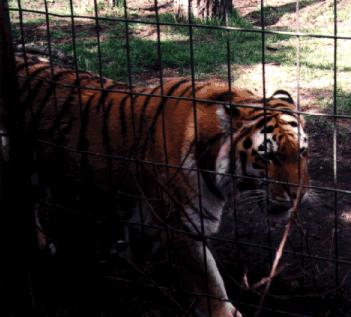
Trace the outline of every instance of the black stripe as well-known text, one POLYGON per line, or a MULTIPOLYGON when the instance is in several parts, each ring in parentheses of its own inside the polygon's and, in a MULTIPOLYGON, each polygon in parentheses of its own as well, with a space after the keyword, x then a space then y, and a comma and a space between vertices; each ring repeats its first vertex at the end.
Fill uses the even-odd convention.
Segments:
POLYGON ((239 135, 236 139, 235 146, 236 146, 239 141, 250 135, 252 131, 252 127, 244 127, 241 131, 239 135))
MULTIPOLYGON (((69 121, 65 127, 60 129, 59 132, 59 134, 55 142, 56 143, 60 145, 65 143, 65 136, 69 134, 70 131, 73 126, 73 123, 77 120, 72 116, 71 116, 69 121)), ((63 160, 63 158, 61 162, 65 161, 63 160)), ((65 151, 63 150, 62 150, 63 152, 65 151)), ((59 150, 59 147, 58 148, 59 150)))
POLYGON ((246 167, 247 160, 247 156, 246 152, 242 151, 241 150, 239 154, 240 156, 240 160, 242 168, 243 175, 246 175, 247 174, 246 167))
MULTIPOLYGON (((35 134, 37 130, 37 127, 41 118, 41 115, 45 107, 45 106, 49 100, 49 98, 55 89, 56 87, 56 82, 51 82, 50 86, 46 92, 45 96, 44 96, 39 105, 37 108, 37 110, 33 115, 33 117, 28 126, 28 132, 31 134, 35 134)), ((48 131, 48 135, 49 135, 53 132, 55 127, 57 127, 58 123, 59 123, 63 116, 64 109, 60 112, 60 114, 56 118, 53 125, 48 131)), ((64 108, 65 104, 69 105, 70 104, 73 88, 68 96, 63 105, 64 108)), ((35 97, 35 92, 41 87, 36 87, 39 85, 37 85, 34 90, 32 90, 31 98, 35 97)), ((60 78, 66 72, 61 72, 63 73, 56 74, 55 77, 56 80, 60 78)), ((43 83, 43 80, 39 82, 43 83)))
MULTIPOLYGON (((234 156, 234 155, 230 157, 229 162, 229 167, 227 173, 231 175, 235 175, 236 173, 236 165, 235 160, 236 160, 234 156)), ((232 149, 232 146, 231 147, 232 149)), ((235 150, 234 151, 235 153, 235 150)))
MULTIPOLYGON (((65 136, 67 136, 71 130, 73 126, 73 124, 77 119, 72 115, 70 116, 69 121, 65 127, 63 128, 59 127, 59 123, 60 124, 62 119, 64 118, 71 108, 71 106, 75 106, 76 105, 71 103, 77 95, 77 87, 71 87, 71 89, 67 97, 63 103, 61 107, 61 112, 57 115, 53 124, 49 131, 49 134, 53 133, 55 130, 59 130, 59 134, 57 138, 56 143, 60 144, 64 144, 65 142, 65 136)), ((73 84, 75 86, 77 86, 82 78, 81 76, 80 78, 75 80, 73 84)), ((86 73, 86 78, 84 75, 84 79, 90 77, 90 75, 86 73)), ((60 151, 60 155, 63 155, 64 151, 60 151)), ((63 158, 61 158, 61 163, 63 160, 63 158)), ((59 151, 59 147, 58 150, 59 151)))
POLYGON ((155 127, 158 119, 163 110, 165 103, 167 102, 168 96, 172 96, 173 92, 183 84, 189 81, 190 80, 184 79, 181 80, 175 84, 168 90, 167 95, 162 97, 160 102, 156 110, 156 112, 153 118, 149 131, 149 137, 150 135, 153 143, 154 141, 155 127))
POLYGON ((111 99, 108 104, 106 110, 105 108, 104 116, 102 134, 103 132, 103 143, 105 147, 106 151, 106 154, 110 155, 112 151, 111 148, 110 135, 108 127, 108 122, 111 108, 112 108, 114 100, 112 99, 111 99))
MULTIPOLYGON (((41 101, 40 105, 38 107, 38 112, 40 112, 48 101, 49 101, 50 96, 54 93, 57 83, 55 82, 59 80, 68 73, 71 73, 71 71, 61 71, 63 72, 54 75, 52 81, 54 82, 50 82, 45 95, 41 101)), ((30 90, 27 97, 22 103, 22 104, 30 106, 32 102, 38 95, 39 90, 40 90, 44 83, 48 83, 46 80, 42 79, 38 79, 36 86, 31 89, 30 90)))
MULTIPOLYGON (((51 83, 50 87, 47 90, 36 110, 32 115, 33 115, 32 119, 29 125, 29 129, 33 131, 36 131, 38 123, 41 118, 41 115, 45 107, 45 106, 53 92, 55 84, 51 83)), ((32 102, 40 88, 41 85, 38 84, 33 91, 32 89, 29 98, 26 99, 25 105, 28 101, 26 100, 30 99, 30 102, 32 102)))
POLYGON ((78 81, 77 78, 73 84, 74 87, 71 87, 71 88, 67 96, 67 97, 62 104, 60 112, 56 115, 55 121, 54 121, 52 126, 50 130, 49 129, 49 133, 53 133, 55 130, 59 129, 59 126, 60 122, 70 109, 72 100, 73 100, 76 95, 76 93, 77 87, 74 86, 78 85, 78 81))
MULTIPOLYGON (((205 153, 206 155, 206 148, 216 143, 223 134, 219 133, 212 138, 208 140, 202 148, 203 150, 198 151, 196 157, 196 163, 198 168, 204 170, 210 170, 214 171, 215 164, 210 165, 206 164, 214 161, 212 160, 206 160, 205 153)), ((182 171, 181 176, 182 176, 182 180, 188 187, 192 187, 189 182, 188 175, 194 171, 190 170, 184 172, 182 167, 189 156, 191 150, 195 145, 195 139, 188 148, 188 153, 184 158, 179 166, 179 168, 168 182, 169 186, 180 171, 182 171)), ((213 183, 215 180, 212 173, 209 173, 205 171, 201 171, 201 173, 207 186, 212 193, 217 197, 222 198, 222 196, 219 190, 214 189, 215 185, 213 183)), ((191 166, 194 168, 196 166, 191 166)))
POLYGON ((255 127, 257 128, 255 129, 259 129, 268 124, 273 118, 273 116, 269 116, 265 115, 260 121, 258 121, 255 127))
POLYGON ((213 137, 208 140, 204 143, 200 142, 198 146, 197 156, 198 166, 201 170, 201 174, 207 187, 212 194, 221 199, 224 199, 222 194, 216 185, 216 180, 215 182, 216 175, 207 171, 216 171, 215 162, 216 164, 216 160, 217 154, 214 158, 209 155, 209 151, 214 144, 221 140, 224 134, 222 133, 218 133, 213 137))
POLYGON ((140 116, 139 129, 139 139, 141 139, 143 132, 142 134, 144 124, 146 121, 146 117, 145 113, 150 100, 153 96, 151 95, 154 94, 159 88, 160 90, 160 86, 157 86, 150 91, 150 95, 146 96, 146 97, 143 103, 141 112, 140 116))
MULTIPOLYGON (((179 97, 182 97, 187 94, 192 87, 192 84, 188 86, 179 94, 179 97)), ((196 92, 197 92, 205 87, 210 85, 211 84, 207 83, 202 85, 196 86, 195 91, 196 92)))
MULTIPOLYGON (((93 101, 97 95, 97 92, 96 92, 90 96, 88 100, 84 105, 84 109, 80 112, 80 122, 81 124, 79 133, 79 137, 77 145, 77 151, 87 151, 89 147, 89 140, 87 137, 87 132, 90 112, 93 101)), ((88 153, 82 153, 80 159, 79 178, 80 182, 79 186, 85 186, 87 182, 91 181, 91 176, 92 176, 88 167, 88 153)))
POLYGON ((101 109, 101 107, 104 111, 105 101, 108 96, 109 92, 110 91, 108 91, 104 89, 105 90, 100 91, 100 95, 99 99, 97 103, 97 107, 96 112, 99 112, 101 109))
MULTIPOLYGON (((183 171, 182 167, 184 166, 185 162, 189 157, 190 153, 191 155, 192 150, 195 145, 195 139, 188 147, 187 153, 186 154, 183 158, 181 162, 177 168, 176 172, 172 175, 170 179, 168 179, 167 184, 167 186, 170 186, 180 171, 183 171)), ((183 176, 186 176, 184 175, 186 174, 182 173, 183 176)), ((185 179, 184 181, 187 183, 187 182, 185 179)))
POLYGON ((123 84, 118 83, 114 83, 110 85, 106 87, 105 87, 101 90, 101 94, 97 104, 97 112, 100 111, 102 105, 103 108, 104 106, 105 101, 109 94, 114 92, 110 91, 111 90, 117 87, 119 87, 123 84))
MULTIPOLYGON (((139 144, 142 138, 143 134, 143 126, 145 122, 146 124, 147 119, 145 115, 146 109, 148 105, 151 98, 155 96, 150 96, 154 93, 159 89, 160 89, 160 86, 156 86, 150 93, 150 94, 145 100, 143 104, 141 113, 140 117, 139 132, 139 138, 137 144, 139 144)), ((192 87, 192 85, 188 86, 184 89, 184 90, 180 92, 179 97, 183 97, 192 87)), ((207 85, 203 85, 201 86, 196 88, 196 91, 202 88, 207 85)), ((178 103, 180 100, 177 101, 177 102, 178 103)))
POLYGON ((263 112, 258 114, 257 114, 254 116, 248 118, 248 119, 253 121, 261 117, 263 118, 264 117, 268 118, 277 116, 279 113, 276 112, 271 110, 266 109, 266 113, 263 108, 259 110, 263 112))
MULTIPOLYGON (((102 133, 103 139, 103 143, 105 150, 105 154, 110 155, 112 154, 110 131, 108 123, 109 123, 109 118, 111 109, 114 103, 114 99, 112 97, 108 103, 106 108, 104 112, 103 124, 102 133)), ((112 164, 112 159, 108 157, 107 165, 108 181, 110 190, 112 190, 113 186, 112 164)))
POLYGON ((29 74, 26 78, 25 82, 23 83, 22 87, 20 87, 19 91, 19 95, 23 95, 21 94, 26 90, 28 85, 30 84, 31 80, 35 80, 36 79, 35 77, 39 75, 41 73, 50 68, 50 65, 45 65, 45 66, 38 68, 34 71, 29 74))
POLYGON ((127 88, 129 91, 129 86, 128 86, 125 84, 117 82, 114 83, 106 87, 104 85, 103 89, 108 90, 110 92, 116 92, 117 94, 117 91, 112 91, 116 88, 122 87, 123 88, 127 91, 127 88))
MULTIPOLYGON (((156 124, 158 119, 161 114, 166 103, 169 95, 171 97, 175 90, 176 90, 183 84, 189 81, 188 79, 182 79, 176 83, 168 90, 167 95, 162 97, 160 102, 156 110, 156 112, 153 118, 152 122, 150 126, 149 133, 148 137, 149 135, 151 138, 152 142, 155 142, 155 134, 156 124)), ((177 97, 182 97, 180 96, 179 96, 177 97)))
MULTIPOLYGON (((171 87, 167 93, 167 96, 162 97, 160 102, 157 108, 151 124, 149 129, 148 130, 147 136, 145 142, 142 146, 138 146, 140 145, 141 138, 143 134, 143 132, 141 129, 139 138, 134 146, 135 147, 137 147, 137 149, 141 155, 143 155, 147 149, 150 138, 154 143, 154 138, 155 128, 157 121, 158 118, 161 113, 165 103, 166 102, 168 98, 177 88, 184 83, 190 81, 186 79, 182 79, 171 87)), ((180 98, 183 95, 179 95, 180 98)), ((177 105, 178 103, 180 100, 178 100, 177 105)))
POLYGON ((206 186, 211 193, 218 198, 223 199, 225 199, 224 198, 221 192, 216 185, 214 181, 215 175, 212 174, 214 173, 210 173, 205 171, 201 171, 201 174, 206 185, 206 186))
POLYGON ((250 137, 247 137, 243 142, 243 147, 246 149, 250 149, 252 146, 252 141, 250 137))
MULTIPOLYGON (((259 111, 263 111, 264 113, 265 109, 267 114, 267 112, 270 114, 278 114, 283 111, 286 110, 290 113, 294 114, 291 109, 291 107, 290 107, 285 104, 279 103, 275 105, 266 104, 266 106, 264 109, 264 104, 262 100, 261 100, 254 102, 256 103, 262 103, 262 108, 252 108, 251 111, 252 114, 259 111)), ((266 101, 267 103, 272 100, 268 99, 266 101)), ((247 103, 248 107, 250 104, 251 103, 247 103)), ((241 103, 241 104, 246 105, 245 103, 241 103)), ((255 115, 258 116, 260 115, 255 115)), ((251 117, 254 118, 256 117, 251 117)))
POLYGON ((119 105, 119 117, 120 121, 121 133, 122 137, 125 138, 127 133, 127 129, 125 117, 125 108, 127 99, 130 97, 129 94, 126 94, 126 95, 121 101, 119 105))
POLYGON ((80 151, 84 151, 88 149, 89 143, 87 137, 86 139, 86 134, 88 126, 88 122, 89 118, 90 108, 93 101, 96 96, 96 92, 95 94, 91 95, 88 100, 84 105, 84 109, 81 113, 80 119, 81 121, 81 125, 79 134, 79 138, 77 146, 77 150, 80 151))

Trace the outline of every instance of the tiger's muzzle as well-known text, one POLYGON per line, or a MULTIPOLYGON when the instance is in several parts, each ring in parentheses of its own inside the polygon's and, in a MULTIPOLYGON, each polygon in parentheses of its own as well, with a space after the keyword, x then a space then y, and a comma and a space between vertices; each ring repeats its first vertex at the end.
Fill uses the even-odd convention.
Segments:
POLYGON ((270 215, 280 215, 290 212, 288 211, 292 208, 292 204, 291 201, 269 201, 268 203, 267 210, 270 215))

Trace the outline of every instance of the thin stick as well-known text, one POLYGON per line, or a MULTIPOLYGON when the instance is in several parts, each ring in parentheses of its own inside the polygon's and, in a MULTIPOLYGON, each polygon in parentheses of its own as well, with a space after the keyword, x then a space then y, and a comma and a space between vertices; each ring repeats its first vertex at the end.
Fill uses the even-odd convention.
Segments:
POLYGON ((271 285, 272 280, 277 273, 277 268, 279 264, 281 258, 290 232, 295 218, 300 205, 301 199, 302 183, 300 179, 300 185, 297 192, 297 196, 291 211, 291 214, 288 222, 286 226, 281 240, 278 248, 276 252, 269 276, 265 278, 266 284, 263 294, 262 294, 258 308, 254 316, 258 317, 263 305, 265 299, 267 295, 271 285))

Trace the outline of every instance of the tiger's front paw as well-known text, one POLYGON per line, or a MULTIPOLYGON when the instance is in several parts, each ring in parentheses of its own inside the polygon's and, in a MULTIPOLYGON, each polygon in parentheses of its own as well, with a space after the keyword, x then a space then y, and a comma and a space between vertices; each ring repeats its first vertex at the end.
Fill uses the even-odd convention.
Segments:
POLYGON ((215 312, 214 312, 213 316, 216 317, 243 317, 243 316, 230 302, 226 302, 222 307, 215 312))
POLYGON ((202 308, 198 307, 197 306, 196 313, 196 317, 210 317, 208 316, 215 317, 243 317, 243 315, 228 301, 221 300, 221 301, 217 300, 213 300, 210 304, 211 304, 211 315, 207 306, 206 309, 203 305, 202 308))

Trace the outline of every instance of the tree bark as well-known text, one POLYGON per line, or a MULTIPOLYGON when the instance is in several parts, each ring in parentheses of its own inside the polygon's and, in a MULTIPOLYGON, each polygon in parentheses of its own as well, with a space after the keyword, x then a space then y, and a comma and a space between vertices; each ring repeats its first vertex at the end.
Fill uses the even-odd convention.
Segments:
POLYGON ((226 0, 174 0, 174 12, 178 18, 184 20, 188 19, 189 13, 189 8, 190 6, 191 13, 192 17, 201 19, 205 20, 207 19, 211 19, 215 18, 220 20, 224 20, 227 12, 231 12, 232 8, 232 0, 226 0), (189 1, 191 2, 189 7, 189 1))

